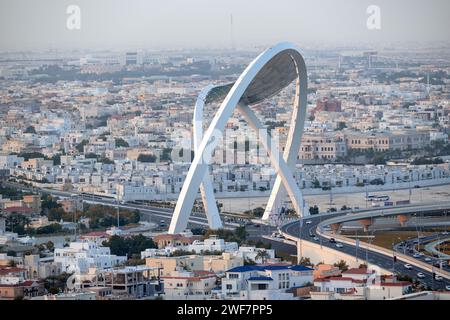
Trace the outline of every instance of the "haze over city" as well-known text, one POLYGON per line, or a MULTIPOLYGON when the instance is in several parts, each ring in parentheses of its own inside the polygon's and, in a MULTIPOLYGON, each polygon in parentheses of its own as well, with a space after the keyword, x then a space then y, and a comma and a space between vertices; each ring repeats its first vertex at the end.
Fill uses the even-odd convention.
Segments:
MULTIPOLYGON (((0 318, 9 320, 5 307, 18 308, 5 300, 40 300, 46 311, 54 300, 146 300, 146 305, 123 307, 117 302, 98 309, 102 317, 116 307, 128 313, 143 310, 152 317, 156 309, 168 316, 204 318, 250 316, 263 319, 302 316, 309 305, 320 318, 336 318, 336 308, 327 308, 327 301, 345 300, 364 307, 367 300, 415 301, 428 299, 435 311, 438 300, 450 300, 450 38, 450 1, 326 0, 317 1, 195 0, 44 0, 38 1, 0 0, 0 318), (321 309, 308 301, 321 301, 321 309)), ((91 317, 85 306, 76 309, 91 317)), ((38 313, 38 304, 26 309, 38 313)), ((56 314, 64 316, 74 308, 56 314)))
POLYGON ((28 1, 24 0, 2 0, 0 4, 0 50, 63 49, 114 49, 135 48, 158 49, 203 48, 228 48, 232 46, 230 20, 233 15, 233 36, 236 47, 246 49, 287 40, 303 44, 318 44, 327 46, 336 44, 392 42, 449 41, 450 22, 448 18, 450 3, 445 0, 399 0, 395 1, 383 0, 324 0, 316 1, 294 0, 282 0, 274 2, 232 0, 228 1, 193 0, 146 1, 142 0, 123 1, 117 0, 80 1, 54 0, 28 1), (70 5, 78 5, 81 10, 81 30, 67 30, 66 25, 66 8, 70 5), (373 4, 381 7, 381 30, 370 30, 366 29, 367 7, 373 4))

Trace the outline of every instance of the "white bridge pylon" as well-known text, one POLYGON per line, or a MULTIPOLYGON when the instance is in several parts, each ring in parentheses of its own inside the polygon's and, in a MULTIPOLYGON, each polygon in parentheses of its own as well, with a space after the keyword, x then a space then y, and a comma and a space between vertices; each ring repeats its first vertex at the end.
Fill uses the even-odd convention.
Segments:
POLYGON ((275 168, 277 176, 262 220, 268 220, 272 214, 278 214, 278 207, 286 191, 298 215, 303 216, 303 197, 295 181, 293 173, 303 133, 307 102, 307 72, 303 58, 296 47, 290 43, 281 43, 266 50, 253 60, 230 89, 203 137, 203 108, 209 93, 217 87, 207 86, 200 94, 195 106, 193 127, 194 135, 194 147, 195 155, 187 175, 178 199, 169 229, 169 233, 180 233, 186 229, 195 199, 199 188, 210 228, 215 229, 221 228, 222 224, 217 207, 211 182, 208 171, 212 153, 224 131, 226 124, 236 107, 252 128, 257 131, 260 141, 267 152, 271 163, 275 168), (276 145, 271 143, 271 138, 266 129, 248 105, 258 103, 276 94, 289 84, 296 79, 296 92, 291 122, 284 153, 281 155, 276 145))

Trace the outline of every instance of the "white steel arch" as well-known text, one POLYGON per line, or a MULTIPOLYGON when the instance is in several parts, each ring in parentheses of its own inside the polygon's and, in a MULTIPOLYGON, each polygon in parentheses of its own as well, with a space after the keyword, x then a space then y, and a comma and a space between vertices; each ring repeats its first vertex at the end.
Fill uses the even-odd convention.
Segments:
POLYGON ((200 188, 210 227, 215 229, 221 227, 220 217, 218 213, 210 180, 207 171, 212 151, 217 145, 218 141, 217 137, 222 135, 227 121, 237 107, 251 127, 262 133, 261 141, 269 155, 270 160, 277 172, 277 177, 263 219, 269 219, 270 214, 274 212, 285 192, 285 188, 297 213, 303 216, 303 197, 293 177, 293 173, 303 131, 306 112, 307 98, 307 77, 306 68, 303 58, 296 47, 290 43, 281 43, 266 50, 253 60, 241 75, 226 96, 202 139, 203 107, 208 94, 215 87, 211 86, 206 87, 199 96, 194 113, 194 139, 195 155, 178 199, 169 229, 169 233, 179 233, 185 229, 199 188, 200 188), (283 157, 281 157, 277 147, 271 144, 271 140, 264 128, 248 105, 254 103, 259 102, 277 93, 291 82, 296 78, 296 93, 291 124, 283 157))

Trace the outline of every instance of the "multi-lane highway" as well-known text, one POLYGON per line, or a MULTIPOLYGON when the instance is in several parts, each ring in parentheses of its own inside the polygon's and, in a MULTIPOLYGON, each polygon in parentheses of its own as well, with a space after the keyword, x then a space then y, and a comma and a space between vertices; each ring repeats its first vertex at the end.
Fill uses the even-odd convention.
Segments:
MULTIPOLYGON (((317 229, 323 218, 319 215, 309 217, 305 220, 301 229, 299 221, 293 222, 285 225, 280 229, 289 235, 309 241, 313 241, 347 254, 358 257, 361 261, 363 263, 367 261, 384 269, 390 270, 403 275, 407 275, 414 279, 416 279, 423 283, 427 286, 436 290, 444 290, 446 286, 450 286, 450 280, 446 279, 439 281, 433 280, 432 273, 426 270, 413 266, 411 270, 404 267, 406 263, 399 260, 395 263, 394 262, 393 256, 387 256, 383 254, 362 248, 357 249, 355 246, 348 244, 340 243, 338 248, 335 243, 331 243, 327 238, 323 237, 316 232, 317 229), (423 273, 424 277, 420 278, 416 275, 420 272, 423 273), (317 240, 313 240, 315 236, 317 240)), ((346 213, 338 213, 334 216, 344 216, 346 213)))
MULTIPOLYGON (((167 227, 172 217, 173 209, 171 208, 158 207, 134 203, 118 203, 114 198, 102 197, 90 194, 81 194, 72 192, 55 190, 53 189, 35 188, 7 182, 3 182, 5 186, 11 187, 26 191, 43 193, 62 198, 70 198, 74 196, 80 197, 80 199, 84 202, 92 204, 99 204, 108 206, 119 207, 120 209, 139 210, 141 214, 141 218, 144 220, 156 223, 163 227, 167 227)), ((204 213, 193 212, 189 220, 188 228, 203 227, 208 227, 208 222, 204 213)), ((232 222, 226 216, 225 220, 224 227, 229 229, 237 226, 238 225, 232 222)))
MULTIPOLYGON (((406 210, 420 212, 420 207, 409 205, 401 208, 380 208, 362 209, 352 213, 344 212, 340 212, 328 214, 322 214, 305 218, 303 226, 300 231, 300 223, 297 221, 287 224, 282 227, 282 231, 292 236, 319 243, 324 246, 358 257, 362 263, 367 261, 384 269, 391 270, 418 280, 431 288, 444 290, 446 286, 450 286, 450 280, 446 279, 439 281, 434 280, 431 273, 425 269, 414 266, 410 269, 405 268, 405 263, 398 260, 394 265, 393 256, 389 256, 363 248, 358 249, 353 245, 341 243, 339 248, 328 239, 316 233, 319 225, 326 221, 326 223, 345 221, 353 219, 361 219, 365 217, 373 217, 377 212, 383 216, 395 215, 406 210), (416 276, 419 272, 423 274, 423 279, 416 276)), ((164 226, 168 225, 172 216, 173 208, 167 208, 155 207, 133 203, 119 203, 114 199, 98 197, 84 194, 82 198, 84 202, 113 206, 118 206, 124 209, 139 210, 145 220, 163 224, 164 226)), ((25 190, 46 193, 60 197, 72 197, 74 193, 49 189, 38 189, 26 187, 19 185, 9 185, 13 187, 25 190)), ((202 213, 194 213, 189 220, 189 227, 208 226, 206 216, 202 213)), ((264 227, 255 230, 253 237, 258 238, 264 234, 270 234, 274 229, 271 227, 264 227)), ((233 228, 237 225, 225 217, 225 228, 233 228)), ((441 205, 447 209, 449 204, 441 205)), ((441 207, 436 207, 436 210, 441 210, 441 207)))

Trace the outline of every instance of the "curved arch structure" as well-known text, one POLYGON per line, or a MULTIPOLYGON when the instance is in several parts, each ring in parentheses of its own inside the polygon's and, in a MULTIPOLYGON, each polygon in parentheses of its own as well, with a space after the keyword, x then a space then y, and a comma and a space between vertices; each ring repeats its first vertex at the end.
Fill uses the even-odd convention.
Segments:
POLYGON ((277 175, 263 218, 268 221, 272 213, 276 214, 282 199, 287 191, 295 210, 299 215, 303 215, 304 200, 301 193, 293 177, 297 155, 299 151, 306 113, 307 99, 307 72, 303 57, 292 43, 281 43, 266 50, 253 60, 234 84, 228 84, 224 86, 209 86, 202 90, 196 103, 194 114, 194 141, 195 155, 178 199, 169 229, 169 233, 178 233, 185 230, 198 190, 200 189, 210 228, 216 229, 222 226, 216 204, 210 179, 207 173, 212 152, 217 145, 219 138, 223 133, 227 121, 232 115, 233 111, 237 108, 252 128, 258 131, 260 140, 267 152, 270 160, 276 171, 277 175), (276 145, 272 145, 270 136, 249 106, 260 102, 277 94, 296 79, 296 92, 291 123, 284 154, 281 155, 276 145), (203 137, 203 108, 205 103, 220 99, 225 97, 203 137))

